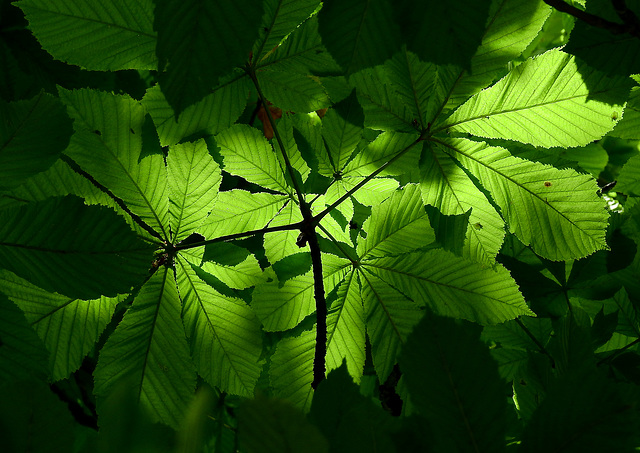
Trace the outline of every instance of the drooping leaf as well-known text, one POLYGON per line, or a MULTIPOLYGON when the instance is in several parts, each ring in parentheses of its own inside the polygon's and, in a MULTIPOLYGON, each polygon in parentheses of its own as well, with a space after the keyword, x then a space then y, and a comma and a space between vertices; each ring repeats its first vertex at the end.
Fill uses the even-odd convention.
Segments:
POLYGON ((104 297, 92 300, 75 299, 49 292, 37 287, 7 271, 3 270, 0 273, 0 289, 24 312, 24 316, 40 338, 49 352, 49 373, 53 381, 67 378, 69 374, 77 370, 86 356, 95 346, 105 328, 111 319, 117 304, 123 297, 108 298, 104 297))
POLYGON ((368 259, 377 257, 398 255, 416 250, 434 241, 435 237, 422 201, 420 189, 418 185, 408 185, 396 192, 388 199, 378 206, 373 207, 371 217, 362 225, 367 234, 366 238, 358 243, 357 252, 362 259, 368 259))
POLYGON ((139 239, 120 217, 109 208, 94 206, 85 206, 79 198, 70 196, 61 198, 51 198, 41 202, 29 203, 20 207, 0 211, 0 257, 3 267, 44 289, 57 292, 73 298, 88 299, 130 292, 131 287, 140 283, 146 274, 151 260, 153 247, 139 239))
POLYGON ((167 159, 167 167, 169 187, 169 210, 171 217, 171 229, 174 243, 184 239, 197 230, 207 217, 214 204, 222 178, 219 166, 210 155, 204 140, 172 146, 167 159))
POLYGON ((69 91, 60 88, 60 96, 74 122, 75 131, 70 144, 65 153, 101 184, 105 186, 116 196, 123 200, 131 210, 158 232, 164 240, 169 240, 169 222, 166 169, 162 155, 152 154, 141 158, 142 140, 142 128, 144 121, 144 109, 139 103, 127 96, 119 96, 104 92, 86 89, 69 91))
POLYGON ((53 0, 22 0, 17 4, 25 13, 31 30, 43 47, 57 59, 92 70, 109 71, 128 69, 156 69, 157 63, 155 52, 156 42, 156 35, 153 29, 153 18, 154 6, 152 0, 120 0, 98 4, 89 0, 77 0, 61 2, 53 0))
POLYGON ((342 67, 346 75, 350 75, 362 69, 380 64, 390 57, 398 47, 399 30, 393 19, 391 2, 387 0, 348 0, 326 2, 319 14, 320 26, 320 33, 323 42, 333 57, 342 67))
POLYGON ((58 100, 47 94, 41 93, 32 99, 10 103, 0 102, 0 190, 12 189, 20 185, 28 178, 49 168, 58 158, 60 153, 67 147, 72 131, 71 122, 63 107, 58 100))
POLYGON ((450 117, 435 129, 470 133, 477 136, 489 138, 505 138, 544 147, 561 146, 565 147, 582 146, 600 138, 615 126, 617 119, 612 119, 612 111, 621 112, 630 87, 628 81, 622 77, 608 79, 598 71, 588 68, 581 62, 559 50, 552 50, 525 62, 517 67, 492 87, 475 95, 464 104, 450 117))
POLYGON ((196 103, 185 108, 177 119, 172 108, 167 101, 159 85, 149 88, 141 101, 153 119, 162 146, 168 146, 178 143, 183 139, 199 132, 215 135, 233 124, 245 108, 249 92, 249 78, 243 77, 228 83, 224 83, 211 90, 212 92, 196 103))
POLYGON ((98 404, 103 404, 118 386, 122 386, 133 391, 137 401, 144 407, 154 420, 176 427, 179 425, 195 388, 196 374, 191 360, 183 326, 180 317, 181 308, 173 270, 164 266, 151 276, 140 291, 121 322, 102 348, 95 372, 95 393, 98 398, 98 404))
POLYGON ((408 388, 412 403, 418 412, 427 419, 435 436, 434 448, 445 451, 505 451, 505 414, 507 406, 502 383, 498 375, 497 365, 489 354, 489 350, 480 340, 480 328, 470 323, 441 318, 429 313, 421 321, 410 336, 400 358, 400 366, 408 388))
POLYGON ((253 311, 241 300, 224 296, 219 293, 200 279, 187 261, 178 256, 176 264, 178 286, 183 306, 183 319, 194 362, 200 375, 210 384, 216 386, 229 393, 246 396, 251 396, 261 371, 262 365, 260 361, 262 350, 262 342, 259 323, 253 311))
POLYGON ((536 253, 551 260, 559 260, 583 257, 606 247, 605 236, 608 214, 604 208, 604 201, 596 195, 598 189, 595 180, 589 175, 582 175, 571 169, 559 169, 540 163, 528 161, 512 156, 504 149, 462 139, 449 139, 444 142, 446 150, 458 160, 478 178, 500 208, 510 230, 525 244, 531 244, 536 253))
POLYGON ((267 226, 289 199, 287 196, 267 193, 252 193, 242 190, 233 190, 219 193, 212 211, 200 231, 205 237, 210 239, 225 235, 261 229, 267 226))
MULTIPOLYGON (((46 379, 48 374, 47 353, 43 343, 28 323, 22 311, 10 300, 0 292, 0 386, 10 382, 14 382, 30 378, 46 379)), ((4 285, 0 284, 0 291, 5 292, 4 285)))
POLYGON ((258 29, 262 16, 262 1, 254 0, 242 0, 233 2, 192 0, 177 2, 156 0, 154 29, 158 32, 157 52, 159 61, 160 81, 163 92, 168 102, 173 108, 177 116, 189 106, 203 99, 218 83, 219 78, 248 59, 252 44, 258 36, 258 29))
POLYGON ((248 181, 282 193, 289 193, 290 189, 287 185, 283 169, 271 145, 259 131, 246 125, 236 125, 216 135, 216 142, 220 148, 220 152, 224 159, 224 170, 228 172, 242 177, 248 181))

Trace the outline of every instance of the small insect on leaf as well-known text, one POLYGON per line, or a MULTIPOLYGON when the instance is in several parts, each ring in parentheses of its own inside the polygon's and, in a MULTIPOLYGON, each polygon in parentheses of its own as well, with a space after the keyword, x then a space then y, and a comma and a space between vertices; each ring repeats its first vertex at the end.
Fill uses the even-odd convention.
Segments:
POLYGON ((481 223, 477 222, 478 223, 473 224, 473 227, 478 230, 480 230, 484 227, 483 226, 481 223))
POLYGON ((617 111, 613 111, 611 115, 612 122, 613 121, 617 121, 619 116, 618 117, 618 113, 617 111))
POLYGON ((544 184, 545 187, 549 187, 553 184, 551 182, 547 181, 545 181, 544 184))

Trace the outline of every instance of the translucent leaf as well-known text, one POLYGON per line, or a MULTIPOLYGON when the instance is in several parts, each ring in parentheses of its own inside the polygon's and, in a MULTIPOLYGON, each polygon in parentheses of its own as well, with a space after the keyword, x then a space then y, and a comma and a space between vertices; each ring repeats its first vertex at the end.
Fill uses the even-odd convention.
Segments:
POLYGON ((241 396, 251 396, 261 371, 262 339, 259 322, 252 310, 242 300, 223 296, 197 277, 190 264, 178 257, 176 267, 180 297, 183 303, 183 318, 191 350, 191 355, 200 375, 211 385, 218 387, 223 391, 241 396))
POLYGON ((429 244, 435 240, 435 235, 430 223, 422 201, 420 189, 418 185, 408 185, 396 192, 388 199, 378 206, 374 206, 370 217, 364 223, 362 227, 367 234, 366 238, 358 243, 357 250, 359 256, 363 259, 397 255, 418 249, 429 244))
POLYGON ((393 19, 393 11, 389 0, 347 0, 338 2, 329 2, 325 4, 319 14, 320 26, 320 32, 323 42, 334 58, 340 64, 347 75, 352 74, 363 68, 374 66, 383 62, 392 55, 396 48, 399 36, 398 29, 393 19))
POLYGON ((532 315, 516 283, 505 268, 498 265, 493 269, 482 268, 477 264, 439 249, 424 251, 393 257, 387 257, 363 262, 365 269, 374 274, 391 287, 400 289, 406 294, 405 299, 411 299, 427 306, 436 313, 445 316, 469 320, 483 325, 500 323, 524 315, 532 315))
POLYGON ((618 183, 616 189, 628 195, 640 195, 640 155, 635 155, 628 160, 623 167, 618 178, 618 183))
POLYGON ((319 168, 320 174, 331 177, 337 172, 341 171, 350 158, 362 138, 362 134, 364 119, 362 109, 357 100, 354 94, 337 104, 325 114, 322 123, 322 136, 325 143, 324 152, 326 152, 330 168, 319 168))
MULTIPOLYGON (((632 90, 627 103, 625 107, 623 117, 609 134, 609 135, 620 138, 636 140, 640 139, 640 87, 636 86, 632 90)), ((621 112, 615 111, 611 114, 613 116, 619 117, 621 112)), ((639 82, 637 78, 635 82, 639 82)))
POLYGON ((125 298, 121 296, 112 298, 103 297, 92 300, 79 300, 48 292, 6 271, 0 271, 0 288, 24 313, 27 320, 43 342, 49 353, 49 366, 51 378, 54 382, 66 378, 80 367, 82 361, 95 346, 106 326, 110 322, 118 302, 125 298))
POLYGON ((388 175, 392 175, 407 174, 416 169, 418 165, 418 160, 421 148, 420 146, 415 146, 417 137, 415 134, 411 134, 396 132, 384 132, 353 158, 347 165, 344 170, 344 176, 367 176, 384 164, 402 152, 404 153, 395 161, 384 169, 380 174, 381 176, 388 175))
POLYGON ((253 255, 249 255, 241 262, 235 265, 227 266, 212 262, 206 262, 202 264, 202 269, 207 272, 213 275, 225 284, 231 288, 240 290, 255 286, 263 282, 265 277, 257 259, 253 255))
POLYGON ((337 290, 337 297, 328 309, 327 322, 327 345, 326 366, 328 372, 339 367, 345 361, 349 373, 357 383, 360 383, 365 363, 365 320, 363 303, 360 292, 360 287, 356 273, 350 272, 337 290))
POLYGON ((145 113, 143 107, 132 98, 88 89, 68 91, 60 88, 60 96, 74 122, 75 131, 70 144, 65 153, 100 183, 109 189, 116 196, 122 199, 133 212, 162 235, 163 239, 169 240, 168 228, 169 224, 166 170, 162 154, 152 154, 141 158, 142 140, 142 128, 145 113))
POLYGON ((207 217, 214 204, 222 178, 219 166, 210 155, 204 140, 199 140, 195 142, 190 142, 180 145, 175 145, 171 148, 167 158, 167 163, 171 224, 174 243, 181 241, 197 230, 207 217))
MULTIPOLYGON (((295 139, 291 115, 285 113, 279 122, 277 127, 284 145, 290 163, 294 170, 298 172, 303 182, 307 179, 311 170, 303 158, 299 150, 295 139)), ((282 168, 286 168, 285 165, 284 159, 278 144, 277 151, 277 155, 281 163, 282 168)))
POLYGON ((512 156, 504 149, 462 139, 458 140, 451 139, 446 141, 447 150, 478 178, 491 195, 498 206, 511 231, 526 245, 531 244, 536 253, 551 260, 562 260, 583 257, 606 247, 605 238, 608 214, 604 208, 605 203, 596 193, 598 189, 596 182, 590 175, 579 174, 573 169, 558 169, 541 163, 528 161, 512 156))
POLYGON ((504 451, 505 438, 506 404, 503 381, 499 377, 497 366, 488 349, 480 340, 480 327, 467 323, 462 323, 449 319, 437 317, 429 313, 423 319, 408 339, 400 360, 400 365, 414 407, 428 421, 434 436, 434 448, 445 451, 504 451))
POLYGON ((250 82, 248 78, 244 77, 215 87, 210 94, 181 112, 179 118, 175 119, 175 114, 158 85, 149 88, 141 102, 154 120, 161 146, 169 146, 175 144, 188 137, 199 132, 215 135, 233 124, 239 117, 245 108, 249 92, 250 82))
POLYGON ((315 329, 304 332, 296 337, 284 338, 278 342, 276 349, 272 356, 269 371, 270 382, 273 388, 274 396, 286 399, 306 413, 310 408, 313 396, 313 390, 311 386, 313 379, 313 367, 316 333, 315 329))
POLYGON ((621 112, 629 90, 628 81, 622 77, 609 79, 599 72, 587 67, 573 57, 558 50, 551 50, 518 66, 492 87, 477 94, 464 104, 436 130, 445 129, 452 131, 470 133, 477 136, 491 138, 505 138, 544 147, 564 146, 562 147, 583 146, 601 137, 613 128, 618 121, 611 116, 614 111, 621 112))
POLYGON ((389 284, 369 272, 361 272, 359 276, 361 287, 361 297, 363 301, 366 320, 366 331, 371 344, 371 352, 376 372, 380 382, 384 382, 390 374, 402 347, 413 327, 417 324, 424 313, 424 309, 396 288, 398 287, 389 284))
POLYGON ((121 322, 102 348, 94 375, 95 381, 95 393, 98 398, 98 405, 102 404, 119 385, 134 391, 138 401, 149 413, 154 420, 176 427, 181 423, 183 415, 195 389, 196 375, 190 356, 184 329, 180 317, 181 308, 172 268, 163 267, 152 275, 142 288, 121 322))
MULTIPOLYGON (((4 295, 0 293, 0 383, 13 382, 30 378, 38 378, 44 380, 48 376, 47 357, 47 352, 41 340, 29 325, 22 312, 17 306, 4 295)), ((4 292, 4 286, 0 281, 0 291, 4 292)), ((3 406, 7 401, 3 400, 3 406)))
POLYGON ((280 453, 285 451, 291 453, 329 453, 329 444, 317 427, 309 422, 301 411, 292 406, 288 401, 259 397, 253 400, 248 400, 243 403, 238 410, 238 441, 244 451, 248 453, 280 453))
POLYGON ((224 159, 224 170, 232 174, 240 176, 248 181, 282 193, 288 193, 289 191, 281 165, 273 149, 264 136, 258 130, 246 125, 237 124, 216 136, 216 142, 220 148, 220 152, 224 159))
POLYGON ((8 103, 0 102, 0 190, 12 189, 23 183, 27 178, 49 168, 58 158, 60 154, 67 146, 72 133, 71 122, 59 100, 42 92, 37 96, 29 100, 8 103))
POLYGON ((272 70, 258 73, 260 83, 263 89, 266 98, 275 105, 281 109, 298 113, 306 113, 328 107, 331 103, 323 87, 315 77, 298 73, 272 70))
POLYGON ((541 0, 493 0, 491 5, 481 44, 471 59, 471 71, 466 71, 457 79, 450 95, 448 107, 452 108, 466 101, 469 97, 490 84, 499 73, 506 70, 508 62, 518 58, 540 31, 552 9, 541 0))
POLYGON ((420 184, 424 204, 435 206, 443 215, 461 215, 467 213, 464 244, 459 244, 463 255, 477 262, 492 265, 502 245, 505 234, 504 221, 485 194, 477 187, 469 175, 438 145, 434 145, 426 151, 420 164, 421 169, 420 184))
POLYGON ((262 3, 254 0, 240 0, 232 2, 187 0, 179 2, 164 0, 156 0, 154 29, 158 32, 157 51, 160 69, 165 71, 160 74, 160 84, 168 102, 178 115, 189 106, 203 99, 218 82, 219 77, 229 73, 234 67, 239 66, 245 61, 258 34, 258 30, 262 17, 262 3))
POLYGON ((152 0, 119 0, 97 4, 90 0, 71 0, 62 2, 53 0, 22 0, 17 4, 25 13, 30 28, 43 47, 57 59, 92 70, 109 71, 128 69, 156 69, 157 65, 155 52, 156 42, 156 35, 153 29, 153 20, 154 6, 152 0))
POLYGON ((55 291, 73 298, 88 299, 128 292, 144 278, 152 258, 153 247, 139 239, 126 223, 109 208, 94 206, 85 206, 79 198, 69 196, 62 198, 50 198, 45 201, 29 203, 19 208, 0 210, 0 259, 4 268, 46 290, 55 291))
POLYGON ((241 190, 232 190, 219 193, 213 209, 200 230, 201 234, 210 239, 228 234, 232 234, 264 228, 274 217, 290 198, 286 196, 264 193, 252 193, 241 190))
MULTIPOLYGON (((274 263, 288 256, 301 251, 301 249, 296 242, 301 231, 294 229, 290 230, 272 232, 265 234, 264 239, 265 254, 270 263, 274 263)), ((290 202, 281 209, 271 222, 269 226, 274 227, 287 225, 302 221, 302 217, 299 207, 295 204, 290 202)))
POLYGON ((309 17, 319 4, 319 0, 269 0, 264 2, 265 13, 262 19, 262 25, 259 39, 254 45, 254 49, 253 54, 255 59, 259 60, 280 44, 281 40, 294 30, 302 22, 309 17))

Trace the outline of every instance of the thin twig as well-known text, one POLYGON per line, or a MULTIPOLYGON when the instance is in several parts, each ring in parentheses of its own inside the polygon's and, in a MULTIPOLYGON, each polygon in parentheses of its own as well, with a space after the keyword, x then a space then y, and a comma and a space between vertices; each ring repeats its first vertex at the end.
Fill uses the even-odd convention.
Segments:
MULTIPOLYGON (((640 38, 640 29, 636 26, 632 26, 631 23, 626 21, 622 24, 610 21, 598 16, 579 9, 561 0, 542 0, 547 4, 559 11, 570 15, 592 26, 607 30, 613 34, 619 35, 627 33, 640 38)), ((624 1, 613 3, 621 3, 622 7, 621 11, 626 14, 636 16, 624 5, 624 1)))
POLYGON ((536 345, 540 351, 542 353, 548 357, 550 361, 552 368, 555 368, 555 360, 542 344, 524 324, 519 318, 515 318, 515 321, 522 329, 531 339, 536 345))

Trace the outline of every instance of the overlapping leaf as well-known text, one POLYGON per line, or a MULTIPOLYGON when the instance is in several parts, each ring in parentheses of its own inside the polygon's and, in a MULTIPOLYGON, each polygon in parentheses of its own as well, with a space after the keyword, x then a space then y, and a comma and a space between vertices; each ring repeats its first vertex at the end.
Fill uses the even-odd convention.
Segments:
POLYGON ((71 0, 62 2, 53 0, 22 0, 17 5, 24 11, 29 22, 29 27, 45 49, 57 59, 92 70, 113 71, 125 69, 156 69, 157 65, 155 52, 156 35, 153 29, 153 18, 154 6, 152 0, 119 0, 97 4, 90 0, 71 0))
POLYGON ((144 108, 128 96, 119 96, 108 93, 87 89, 71 91, 60 89, 60 96, 74 122, 75 131, 68 149, 64 152, 78 163, 82 168, 100 183, 105 186, 116 196, 122 199, 133 212, 157 231, 165 240, 169 240, 169 222, 166 169, 162 155, 152 154, 141 158, 142 140, 142 126, 144 122, 144 108))
POLYGON ((477 136, 491 138, 505 138, 544 147, 561 146, 565 147, 582 146, 600 138, 615 126, 617 119, 612 119, 612 113, 621 111, 630 88, 628 80, 622 77, 608 78, 601 73, 588 67, 571 56, 559 50, 552 50, 519 65, 494 86, 475 95, 464 104, 450 117, 436 129, 471 133, 477 136))
POLYGON ((90 299, 106 295, 112 296, 130 291, 131 287, 140 283, 146 274, 150 263, 153 247, 139 239, 126 223, 109 208, 94 206, 85 206, 79 198, 69 196, 61 198, 51 198, 41 202, 33 202, 20 207, 0 211, 0 257, 3 267, 47 290, 57 292, 73 298, 90 299))
POLYGON ((209 153, 204 140, 179 145, 173 145, 167 158, 167 166, 169 186, 169 194, 172 238, 174 243, 186 238, 198 228, 207 217, 214 204, 222 178, 219 166, 215 162, 209 153))
POLYGON ((261 371, 260 357, 262 350, 262 342, 259 322, 250 308, 241 300, 224 296, 205 283, 197 276, 189 263, 178 256, 176 266, 178 286, 183 306, 183 319, 194 362, 200 375, 210 384, 216 386, 229 393, 246 396, 251 396, 261 371))
POLYGON ((181 306, 172 269, 165 267, 155 273, 142 288, 124 318, 101 351, 95 374, 95 393, 100 399, 99 404, 110 396, 119 385, 132 390, 137 400, 150 414, 154 420, 176 427, 180 424, 182 417, 195 389, 196 374, 191 360, 183 326, 180 318, 181 306))

